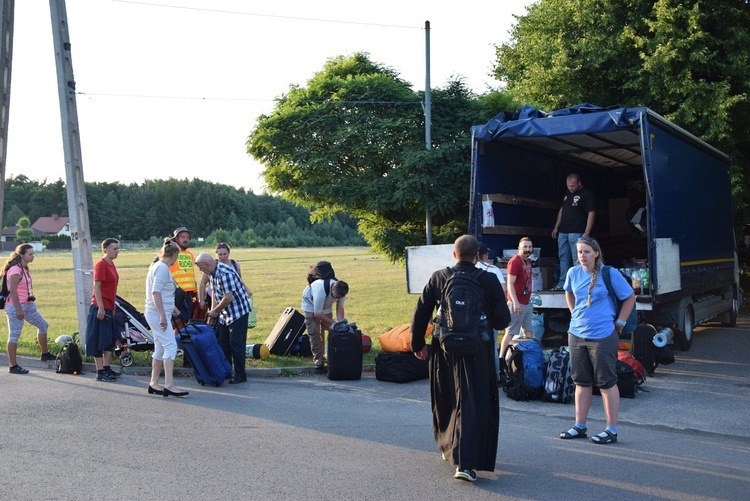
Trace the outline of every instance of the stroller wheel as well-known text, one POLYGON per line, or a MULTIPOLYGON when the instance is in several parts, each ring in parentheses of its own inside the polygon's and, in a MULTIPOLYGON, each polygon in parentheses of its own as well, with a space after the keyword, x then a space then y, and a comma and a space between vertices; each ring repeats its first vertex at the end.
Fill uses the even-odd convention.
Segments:
POLYGON ((133 358, 130 352, 124 352, 120 357, 120 361, 122 366, 128 367, 132 365, 133 363, 133 358))

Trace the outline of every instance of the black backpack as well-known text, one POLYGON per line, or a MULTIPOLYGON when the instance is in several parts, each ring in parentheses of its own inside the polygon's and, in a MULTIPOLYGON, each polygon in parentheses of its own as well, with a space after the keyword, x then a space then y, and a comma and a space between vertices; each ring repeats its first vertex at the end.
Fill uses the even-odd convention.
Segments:
POLYGON ((0 309, 4 309, 4 307, 9 295, 9 291, 7 285, 7 273, 2 276, 2 283, 0 287, 0 309))
POLYGON ((324 280, 324 286, 326 297, 329 295, 331 286, 331 280, 336 281, 334 269, 329 261, 320 261, 310 265, 309 268, 307 277, 308 285, 319 279, 324 280))
POLYGON ((439 341, 443 351, 449 355, 462 356, 477 354, 482 343, 490 341, 490 337, 487 331, 486 317, 483 312, 484 300, 484 292, 479 283, 479 278, 485 271, 477 268, 471 272, 457 271, 451 268, 446 268, 445 272, 447 279, 441 292, 441 296, 434 334, 439 341))
POLYGON ((63 347, 59 353, 56 360, 56 372, 76 375, 81 373, 83 361, 77 344, 73 342, 68 342, 63 347))
MULTIPOLYGON (((9 291, 7 283, 7 269, 2 277, 2 281, 0 287, 0 309, 4 309, 6 302, 9 298, 9 291)), ((23 280, 25 274, 21 273, 19 280, 23 280)), ((20 267, 20 263, 18 266, 20 267)))

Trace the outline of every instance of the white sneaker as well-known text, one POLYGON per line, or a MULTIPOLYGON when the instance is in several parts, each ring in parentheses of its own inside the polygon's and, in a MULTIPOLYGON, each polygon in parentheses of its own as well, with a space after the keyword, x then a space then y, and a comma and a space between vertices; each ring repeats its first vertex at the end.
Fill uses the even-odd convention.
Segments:
POLYGON ((475 471, 470 469, 462 469, 459 467, 457 467, 456 472, 454 478, 463 480, 471 482, 476 482, 477 478, 475 471))

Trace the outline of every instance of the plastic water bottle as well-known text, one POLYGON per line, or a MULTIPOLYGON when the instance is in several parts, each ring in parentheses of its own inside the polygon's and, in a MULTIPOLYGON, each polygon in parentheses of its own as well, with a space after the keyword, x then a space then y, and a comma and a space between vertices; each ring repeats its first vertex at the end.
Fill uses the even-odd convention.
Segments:
POLYGON ((650 288, 650 273, 648 268, 643 268, 641 275, 641 285, 642 293, 645 295, 649 294, 650 288))
POLYGON ((633 269, 631 276, 632 284, 635 294, 637 295, 641 294, 641 277, 639 269, 633 269))

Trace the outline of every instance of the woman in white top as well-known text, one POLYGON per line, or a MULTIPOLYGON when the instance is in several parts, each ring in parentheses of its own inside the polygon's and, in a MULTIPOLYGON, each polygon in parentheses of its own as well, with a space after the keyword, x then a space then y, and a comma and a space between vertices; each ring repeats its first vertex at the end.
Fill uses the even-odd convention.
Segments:
POLYGON ((175 337, 171 327, 171 318, 180 314, 174 303, 175 283, 169 268, 177 259, 180 250, 179 246, 169 238, 165 238, 164 243, 158 254, 158 259, 150 266, 146 281, 146 294, 144 315, 154 335, 155 348, 152 357, 152 373, 148 393, 168 397, 169 395, 183 397, 188 395, 188 391, 179 391, 174 385, 173 370, 177 349, 175 337), (163 366, 165 375, 163 388, 159 388, 159 378, 163 366))

